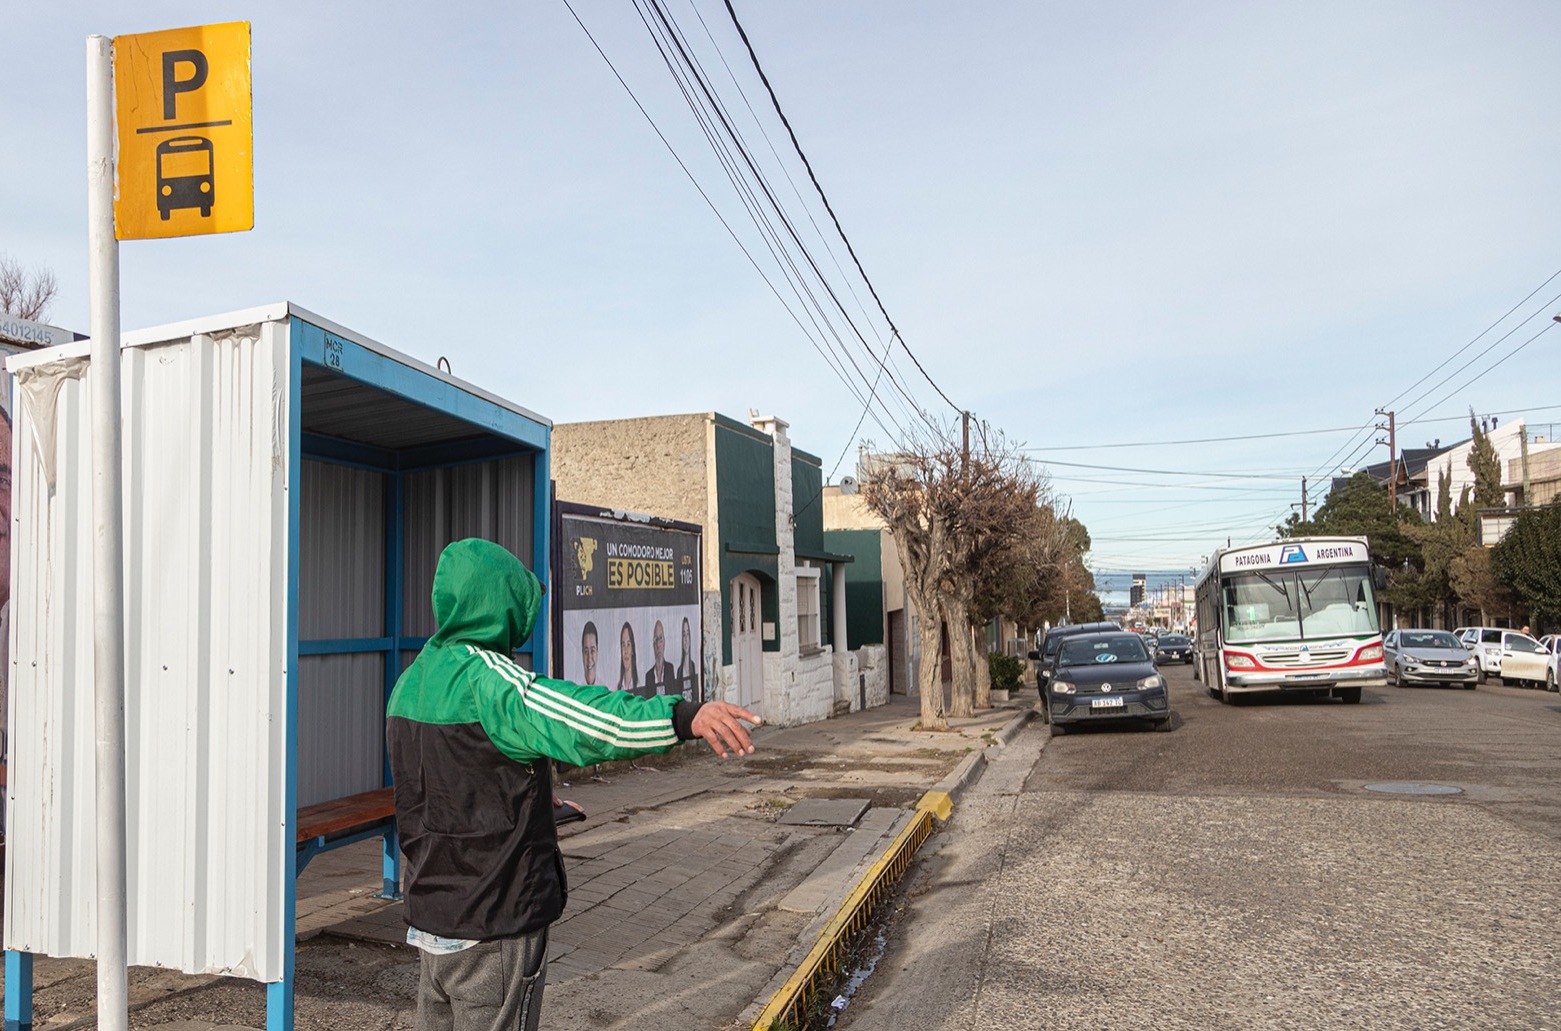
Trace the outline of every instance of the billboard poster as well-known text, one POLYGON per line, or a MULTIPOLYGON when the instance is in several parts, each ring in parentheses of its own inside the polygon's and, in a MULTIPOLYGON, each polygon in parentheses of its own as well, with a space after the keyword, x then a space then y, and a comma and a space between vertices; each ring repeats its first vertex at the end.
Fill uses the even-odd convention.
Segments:
POLYGON ((554 653, 561 678, 581 684, 594 684, 647 696, 675 693, 691 701, 703 701, 700 548, 701 535, 697 525, 627 516, 560 502, 553 590, 559 628, 554 653))

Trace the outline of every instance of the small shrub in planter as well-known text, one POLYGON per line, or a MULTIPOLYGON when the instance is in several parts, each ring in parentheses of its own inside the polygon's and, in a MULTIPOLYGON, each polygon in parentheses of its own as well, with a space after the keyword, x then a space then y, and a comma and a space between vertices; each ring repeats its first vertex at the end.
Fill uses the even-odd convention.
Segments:
POLYGON ((1018 657, 1000 653, 991 653, 988 658, 992 690, 1010 691, 1018 688, 1023 670, 1023 663, 1018 657))

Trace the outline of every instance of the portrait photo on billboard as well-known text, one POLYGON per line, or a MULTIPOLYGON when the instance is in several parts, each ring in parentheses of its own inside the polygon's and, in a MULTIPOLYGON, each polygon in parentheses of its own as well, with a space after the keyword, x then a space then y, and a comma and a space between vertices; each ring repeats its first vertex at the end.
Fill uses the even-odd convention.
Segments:
POLYGON ((663 521, 618 519, 575 511, 582 506, 561 505, 555 578, 559 638, 555 651, 562 679, 650 696, 676 694, 692 701, 703 701, 702 666, 703 634, 700 599, 700 537, 697 527, 663 521))

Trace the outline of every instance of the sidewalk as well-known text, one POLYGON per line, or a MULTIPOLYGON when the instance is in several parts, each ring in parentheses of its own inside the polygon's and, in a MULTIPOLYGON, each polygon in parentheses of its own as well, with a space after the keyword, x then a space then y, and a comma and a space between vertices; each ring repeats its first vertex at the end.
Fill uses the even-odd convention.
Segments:
MULTIPOLYGON (((559 829, 570 893, 565 915, 552 929, 543 1026, 550 1029, 638 1028, 675 1030, 747 1026, 815 943, 820 930, 929 788, 956 792, 981 772, 983 750, 1018 731, 1030 714, 1034 690, 969 719, 951 720, 948 734, 919 732, 916 700, 897 696, 887 706, 798 727, 758 729, 754 756, 720 761, 702 744, 631 766, 616 763, 599 777, 577 770, 557 792, 585 807, 588 819, 559 829)), ((301 1028, 412 1027, 418 954, 406 945, 401 903, 379 900, 379 843, 370 841, 316 857, 298 883, 297 921, 299 948, 296 1023, 301 1028)), ((190 978, 177 1006, 132 991, 132 1026, 193 1031, 264 1025, 263 1009, 234 991, 234 982, 190 978), (190 1006, 205 987, 229 1000, 190 1006)), ((45 981, 40 968, 37 1029, 65 1026, 46 1018, 45 981)))

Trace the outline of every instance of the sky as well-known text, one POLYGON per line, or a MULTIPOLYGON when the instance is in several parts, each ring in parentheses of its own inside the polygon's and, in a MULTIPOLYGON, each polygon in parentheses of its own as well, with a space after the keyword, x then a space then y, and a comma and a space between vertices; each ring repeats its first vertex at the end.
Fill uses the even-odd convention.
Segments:
POLYGON ((808 286, 795 288, 760 233, 780 218, 752 219, 654 43, 649 1, 549 0, 513 4, 88 2, 9 5, 0 81, 0 254, 55 272, 61 289, 48 322, 87 331, 85 38, 237 20, 253 23, 255 227, 251 232, 122 244, 122 324, 128 330, 287 299, 426 362, 447 357, 455 374, 559 422, 703 411, 780 416, 832 482, 853 473, 859 447, 887 449, 967 412, 1037 463, 1057 501, 1089 528, 1097 571, 1191 571, 1224 542, 1262 541, 1300 502, 1303 476, 1314 507, 1337 471, 1387 459, 1374 411, 1395 411, 1400 447, 1466 437, 1469 411, 1526 421, 1541 436, 1560 424, 1561 232, 1560 5, 1548 2, 1088 3, 732 1, 739 19, 862 270, 858 275, 721 1, 661 0, 806 250, 785 246, 808 286))

